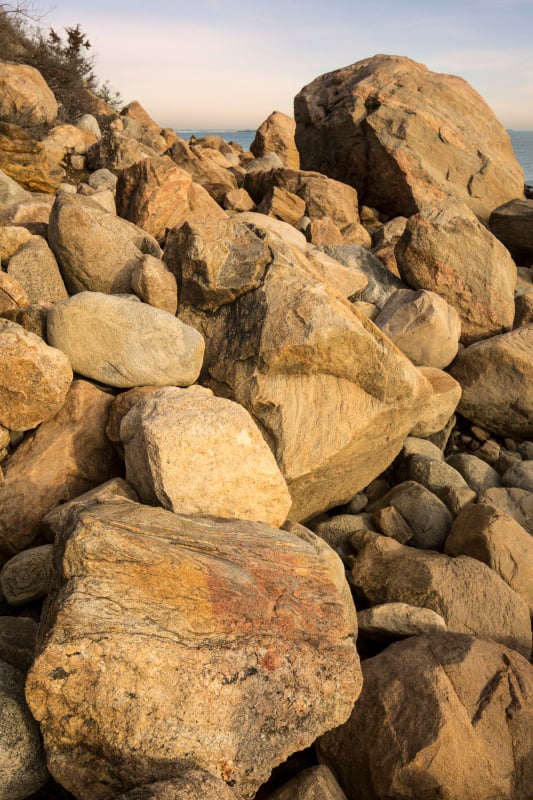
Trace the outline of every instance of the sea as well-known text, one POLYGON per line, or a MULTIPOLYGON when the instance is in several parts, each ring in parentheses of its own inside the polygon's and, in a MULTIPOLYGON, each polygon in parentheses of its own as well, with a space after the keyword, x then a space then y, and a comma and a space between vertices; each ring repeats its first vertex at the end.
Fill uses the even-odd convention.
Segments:
MULTIPOLYGON (((508 131, 515 154, 524 171, 524 179, 526 184, 533 186, 533 131, 520 131, 510 130, 508 131)), ((192 136, 199 138, 209 135, 214 135, 222 137, 227 141, 234 141, 241 145, 246 150, 248 150, 255 136, 255 130, 224 130, 220 131, 210 130, 178 130, 177 133, 181 138, 188 139, 192 136)))

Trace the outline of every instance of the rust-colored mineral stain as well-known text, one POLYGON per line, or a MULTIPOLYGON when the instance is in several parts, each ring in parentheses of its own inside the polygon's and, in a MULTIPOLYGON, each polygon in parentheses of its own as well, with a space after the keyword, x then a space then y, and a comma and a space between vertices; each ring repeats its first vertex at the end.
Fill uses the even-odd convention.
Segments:
POLYGON ((275 649, 269 648, 261 660, 261 666, 265 671, 269 672, 273 672, 277 670, 281 664, 282 659, 280 655, 275 649))

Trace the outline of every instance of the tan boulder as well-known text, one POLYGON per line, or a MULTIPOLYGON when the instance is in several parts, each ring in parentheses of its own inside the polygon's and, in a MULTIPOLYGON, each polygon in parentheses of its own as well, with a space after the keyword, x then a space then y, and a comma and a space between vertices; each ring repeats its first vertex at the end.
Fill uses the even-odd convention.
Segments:
POLYGON ((4 172, 0 169, 0 209, 8 208, 12 205, 27 199, 32 195, 24 189, 4 172))
POLYGON ((384 641, 396 640, 419 635, 441 633, 447 630, 446 622, 442 616, 428 608, 422 608, 403 603, 386 603, 357 612, 359 636, 384 641))
POLYGON ((489 226, 494 235, 504 244, 518 264, 533 265, 533 199, 522 199, 517 197, 493 210, 489 219, 489 226))
POLYGON ((369 532, 356 532, 350 541, 356 552, 349 575, 349 580, 357 595, 362 597, 371 605, 393 602, 402 602, 433 610, 443 617, 450 631, 473 634, 480 637, 491 639, 514 649, 529 659, 531 651, 531 630, 529 610, 524 600, 495 572, 480 561, 467 556, 452 558, 437 552, 420 550, 400 544, 390 538, 369 532))
POLYGON ((300 163, 299 153, 296 147, 295 139, 296 123, 292 118, 278 111, 274 111, 258 128, 254 139, 250 146, 250 150, 255 157, 259 158, 270 152, 276 153, 280 158, 284 166, 294 169, 299 169, 300 163))
POLYGON ((192 178, 186 171, 178 166, 167 156, 143 160, 122 171, 117 184, 117 208, 120 215, 144 229, 156 238, 164 238, 167 229, 180 225, 185 221, 198 216, 196 209, 200 207, 200 217, 226 218, 225 213, 200 185, 193 188, 192 178))
POLYGON ((360 690, 358 659, 353 640, 357 620, 340 560, 308 530, 298 536, 257 523, 186 517, 129 502, 98 505, 72 518, 56 543, 56 558, 61 570, 42 630, 41 649, 27 680, 27 700, 42 729, 51 772, 57 780, 80 800, 107 800, 145 783, 170 780, 187 765, 207 771, 231 786, 238 797, 252 797, 273 767, 346 719, 360 690))
POLYGON ((341 233, 345 243, 358 243, 370 247, 371 237, 361 224, 358 209, 358 197, 356 191, 345 183, 331 179, 325 175, 315 172, 283 168, 279 168, 266 171, 247 172, 244 185, 256 203, 260 203, 272 193, 276 188, 295 195, 305 202, 305 214, 313 221, 328 218, 341 233))
POLYGON ((3 60, 0 64, 0 119, 10 119, 14 122, 29 125, 37 125, 43 123, 50 125, 55 122, 58 112, 58 106, 56 98, 39 71, 30 65, 9 63, 3 60))
POLYGON ((533 323, 533 291, 526 294, 515 296, 515 314, 513 326, 515 328, 533 323))
POLYGON ((178 295, 176 279, 164 262, 150 255, 145 255, 143 259, 133 270, 131 276, 132 291, 144 302, 154 307, 175 315, 178 307, 178 295))
POLYGON ((308 271, 310 265, 313 276, 329 284, 344 297, 353 298, 363 291, 368 284, 368 278, 364 272, 356 267, 347 267, 318 248, 310 248, 306 253, 306 261, 302 263, 308 271))
POLYGON ((415 426, 410 432, 410 436, 421 437, 430 436, 442 430, 453 415, 460 401, 462 391, 461 384, 445 371, 431 367, 419 367, 420 371, 423 376, 431 385, 433 392, 421 410, 415 426))
POLYGON ((180 317, 203 332, 206 340, 205 381, 213 390, 237 401, 250 412, 265 435, 288 484, 293 500, 291 519, 303 521, 328 508, 346 502, 388 466, 400 450, 405 435, 412 428, 431 388, 412 364, 368 320, 334 290, 302 268, 290 249, 276 246, 274 240, 268 240, 274 256, 261 285, 210 315, 189 306, 181 306, 180 317))
POLYGON ((52 508, 102 483, 117 474, 120 468, 113 446, 104 433, 112 397, 88 382, 75 380, 72 384, 63 407, 53 418, 43 423, 23 440, 4 463, 5 482, 0 491, 0 552, 14 554, 31 546, 39 537, 41 520, 52 508))
POLYGON ((0 314, 11 309, 15 309, 26 306, 30 303, 28 296, 23 288, 17 280, 3 271, 0 271, 0 314))
POLYGON ((268 800, 346 800, 346 796, 340 787, 330 769, 324 763, 302 771, 278 789, 268 796, 268 800))
POLYGON ((145 128, 157 134, 161 133, 161 126, 156 122, 153 119, 138 101, 134 100, 125 105, 120 112, 123 117, 136 120, 145 128))
POLYGON ((286 520, 291 504, 291 499, 284 479, 267 444, 247 411, 238 404, 226 399, 212 396, 210 391, 199 387, 186 391, 175 388, 163 388, 140 399, 122 421, 120 432, 125 452, 126 478, 134 486, 143 502, 154 505, 160 505, 177 513, 259 521, 278 528, 286 520))
POLYGON ((181 301, 203 309, 215 310, 224 304, 230 303, 243 294, 259 286, 272 255, 268 245, 237 218, 210 218, 187 221, 180 227, 169 232, 164 253, 165 261, 178 279, 181 301))
POLYGON ((138 502, 139 498, 132 486, 123 478, 113 478, 94 488, 60 504, 47 513, 41 522, 41 530, 44 538, 49 542, 53 542, 70 523, 72 517, 76 517, 84 510, 100 504, 128 500, 138 502))
POLYGON ((305 214, 306 206, 305 201, 296 195, 274 185, 264 196, 257 208, 258 213, 259 212, 276 218, 295 226, 305 214))
POLYGON ((354 186, 361 195, 361 202, 394 217, 400 215, 410 216, 423 208, 451 197, 465 202, 480 219, 486 220, 493 209, 511 199, 523 196, 523 172, 513 152, 508 134, 479 95, 461 78, 431 72, 423 65, 404 57, 389 55, 377 55, 319 77, 303 88, 295 98, 296 141, 303 170, 316 170, 354 186))
POLYGON ((480 560, 496 572, 527 604, 533 617, 533 536, 511 517, 495 507, 485 504, 470 504, 462 510, 456 519, 445 545, 445 553, 451 556, 465 555, 480 560))
POLYGON ((52 570, 52 545, 45 544, 22 551, 11 558, 2 568, 0 575, 0 586, 7 602, 13 606, 23 606, 40 599, 48 593, 50 586, 52 570))
POLYGON ((512 798, 526 800, 530 794, 533 771, 532 754, 533 738, 533 668, 523 657, 500 645, 470 636, 443 632, 437 635, 415 637, 390 646, 376 657, 363 662, 363 690, 347 723, 322 737, 318 747, 321 758, 335 770, 350 797, 377 800, 388 797, 416 800, 433 796, 456 800, 486 800, 490 798, 512 798))
POLYGON ((226 192, 222 200, 222 205, 224 209, 240 212, 245 211, 252 211, 256 208, 254 202, 246 190, 242 188, 231 189, 226 192))
POLYGON ((457 409, 462 415, 477 425, 502 436, 515 436, 526 439, 533 438, 533 323, 512 331, 475 344, 462 350, 450 368, 451 375, 462 385, 462 395, 457 409))
POLYGON ((533 493, 522 489, 502 487, 495 487, 486 490, 479 496, 478 503, 496 507, 504 513, 511 517, 530 533, 533 537, 533 493))
POLYGON ((374 318, 374 322, 383 332, 415 365, 443 369, 451 363, 458 350, 461 325, 457 311, 435 292, 425 290, 413 291, 406 289, 400 289, 393 294, 378 315, 374 318))
POLYGON ((10 276, 16 279, 26 292, 29 300, 28 304, 47 303, 53 304, 68 298, 67 292, 55 256, 44 238, 39 236, 32 236, 9 261, 7 271, 10 276))
POLYGON ((26 228, 15 225, 0 225, 0 262, 3 266, 7 266, 9 259, 19 251, 23 245, 27 243, 32 235, 26 228))
POLYGON ((2 312, 2 317, 21 326, 27 331, 39 337, 46 342, 47 318, 50 308, 50 304, 38 304, 28 305, 8 309, 2 312))
POLYGON ((49 243, 58 261, 69 294, 85 291, 112 293, 126 293, 131 291, 131 273, 142 262, 144 254, 160 255, 160 250, 154 239, 141 229, 105 210, 90 198, 62 192, 58 194, 50 215, 49 228, 49 243))
POLYGON ((97 292, 80 292, 69 299, 53 306, 48 315, 48 341, 67 355, 74 370, 79 374, 118 388, 126 388, 145 385, 166 385, 187 386, 195 382, 201 370, 204 351, 204 341, 199 332, 169 313, 141 302, 135 296, 109 295, 97 292))
POLYGON ((466 344, 512 329, 514 316, 514 292, 516 281, 516 267, 508 251, 476 218, 468 208, 448 201, 412 216, 407 223, 405 231, 395 249, 396 260, 403 280, 414 289, 426 289, 437 293, 455 308, 461 320, 461 341, 466 344))
POLYGON ((9 207, 0 212, 0 226, 11 226, 24 227, 32 234, 47 237, 49 219, 52 207, 55 200, 55 195, 42 193, 30 194, 30 199, 24 200, 9 207))
POLYGON ((121 118, 115 118, 111 123, 107 132, 99 141, 88 150, 86 157, 86 164, 88 169, 95 170, 102 168, 118 171, 125 169, 140 161, 160 155, 161 149, 155 149, 144 141, 140 141, 129 134, 121 118))
POLYGON ((65 173, 58 161, 51 161, 44 146, 33 138, 27 131, 15 124, 0 121, 0 169, 19 184, 22 188, 32 191, 51 193, 55 193, 63 179, 65 173))
POLYGON ((25 330, 19 324, 0 318, 0 348, 2 355, 0 362, 0 423, 11 430, 29 430, 55 415, 63 405, 73 377, 72 369, 68 358, 60 351, 47 345, 37 336, 25 330))
POLYGON ((227 192, 238 188, 237 179, 235 173, 237 169, 231 160, 218 150, 207 148, 187 142, 178 138, 169 148, 166 154, 173 160, 175 164, 190 175, 193 181, 205 189, 213 199, 221 203, 227 192))
POLYGON ((73 155, 85 155, 90 147, 98 141, 96 134, 85 128, 81 128, 76 125, 63 124, 56 126, 50 130, 45 138, 41 140, 44 147, 52 161, 61 162, 68 156, 73 155))
POLYGON ((325 217, 318 219, 310 220, 309 224, 306 229, 306 235, 310 243, 319 246, 343 244, 344 238, 340 230, 334 222, 329 217, 325 217))
POLYGON ((0 707, 2 711, 0 718, 0 800, 25 800, 44 786, 49 776, 46 764, 46 756, 39 733, 39 729, 28 708, 24 696, 24 673, 0 659, 0 707))
POLYGON ((234 220, 247 225, 255 232, 265 232, 275 237, 281 241, 304 252, 307 250, 307 242, 304 234, 297 230, 291 225, 281 220, 256 212, 243 212, 233 216, 234 220))
POLYGON ((204 771, 190 768, 185 770, 172 780, 151 782, 147 785, 133 789, 125 794, 121 794, 116 800, 235 800, 236 796, 226 783, 222 780, 204 771))

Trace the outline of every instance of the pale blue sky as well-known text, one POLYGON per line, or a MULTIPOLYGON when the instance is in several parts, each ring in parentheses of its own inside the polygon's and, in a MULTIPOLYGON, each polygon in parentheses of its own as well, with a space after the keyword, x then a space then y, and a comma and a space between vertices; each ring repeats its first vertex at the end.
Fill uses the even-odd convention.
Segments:
POLYGON ((301 87, 319 75, 378 53, 404 55, 426 64, 431 70, 463 76, 484 98, 507 128, 533 130, 533 0, 363 0, 306 0, 269 0, 260 4, 249 0, 194 0, 171 2, 164 0, 121 0, 114 2, 99 0, 56 0, 44 22, 58 28, 79 23, 95 47, 97 74, 119 90, 125 103, 136 98, 161 125, 180 128, 256 128, 274 109, 293 114, 293 98, 301 87))

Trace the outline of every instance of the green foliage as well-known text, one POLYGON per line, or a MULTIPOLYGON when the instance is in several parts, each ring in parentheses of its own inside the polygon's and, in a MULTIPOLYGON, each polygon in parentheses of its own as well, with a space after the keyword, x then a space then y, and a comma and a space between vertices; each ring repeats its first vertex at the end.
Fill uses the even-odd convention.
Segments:
POLYGON ((56 97, 60 107, 60 121, 73 122, 84 113, 95 113, 99 98, 115 108, 122 102, 119 94, 110 89, 108 82, 100 86, 94 71, 94 58, 90 41, 79 25, 64 28, 64 35, 51 28, 46 31, 39 26, 29 27, 28 19, 36 22, 38 18, 30 7, 0 3, 0 59, 28 64, 39 70, 56 97))

